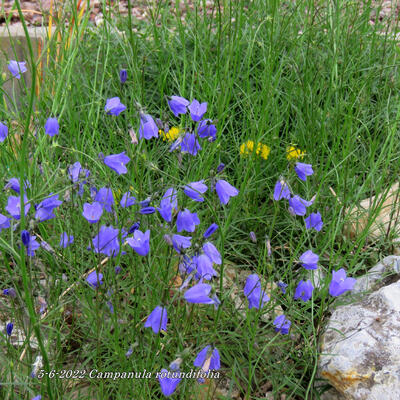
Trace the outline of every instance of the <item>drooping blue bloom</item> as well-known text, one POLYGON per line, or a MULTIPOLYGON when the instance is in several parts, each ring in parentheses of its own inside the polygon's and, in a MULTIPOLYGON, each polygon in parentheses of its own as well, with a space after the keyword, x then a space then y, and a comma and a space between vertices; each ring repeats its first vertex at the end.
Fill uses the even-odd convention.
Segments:
POLYGON ((11 336, 13 329, 13 325, 14 327, 13 323, 9 322, 8 324, 7 322, 6 329, 6 334, 9 336, 11 336))
POLYGON ((181 114, 186 114, 187 110, 187 106, 188 106, 190 102, 186 99, 182 97, 178 96, 171 96, 171 98, 168 102, 170 108, 174 115, 177 117, 181 114))
POLYGON ((30 400, 42 400, 42 396, 40 395, 38 395, 33 398, 30 400))
POLYGON ((88 203, 84 203, 83 208, 83 210, 82 214, 86 220, 90 223, 97 223, 100 219, 103 212, 103 208, 101 204, 99 202, 95 202, 92 204, 88 203))
POLYGON ((71 180, 74 183, 78 182, 81 170, 82 170, 82 167, 79 161, 78 161, 68 168, 68 173, 71 180))
POLYGON ((299 178, 300 179, 306 182, 307 176, 311 176, 314 172, 311 164, 308 164, 297 162, 295 166, 295 171, 299 178))
POLYGON ((275 185, 274 191, 274 195, 273 197, 275 201, 278 201, 283 198, 289 200, 291 196, 291 193, 288 186, 284 180, 278 180, 275 185))
POLYGON ((103 284, 102 278, 103 280, 103 275, 102 273, 98 273, 95 271, 94 271, 90 273, 86 279, 87 283, 94 289, 95 289, 101 285, 103 284))
POLYGON ((280 291, 284 294, 286 294, 286 287, 289 285, 281 281, 280 280, 277 284, 277 286, 282 290, 280 291))
POLYGON ((65 248, 67 247, 74 242, 74 236, 72 235, 69 236, 66 232, 63 232, 61 235, 60 241, 59 246, 65 248))
POLYGON ((173 188, 169 188, 164 195, 160 203, 160 207, 158 208, 157 209, 162 217, 166 222, 171 222, 172 220, 172 212, 177 209, 178 204, 177 201, 177 191, 173 188))
POLYGON ((216 223, 212 223, 206 230, 203 235, 204 238, 208 238, 209 237, 218 229, 218 225, 216 223))
POLYGON ((191 245, 191 241, 192 237, 187 237, 176 234, 175 234, 172 236, 172 240, 173 246, 178 253, 182 252, 180 251, 182 250, 190 247, 191 245))
POLYGON ((199 101, 195 99, 194 99, 188 108, 190 112, 191 117, 193 121, 200 121, 206 112, 207 110, 207 102, 199 103, 199 101))
POLYGON ((337 271, 332 271, 332 279, 329 286, 329 294, 332 296, 339 296, 347 291, 352 290, 356 282, 356 278, 350 278, 346 277, 346 271, 342 268, 337 271))
POLYGON ((140 114, 139 140, 140 139, 144 138, 147 140, 151 139, 153 137, 157 138, 158 136, 158 132, 159 130, 153 118, 148 114, 140 114))
POLYGON ((306 208, 312 205, 313 201, 307 201, 303 199, 300 196, 296 195, 289 199, 289 211, 292 215, 296 215, 303 216, 306 214, 306 208))
POLYGON ((26 252, 28 256, 33 257, 35 256, 35 250, 37 250, 40 246, 40 245, 36 240, 36 236, 32 236, 28 231, 25 230, 21 232, 21 239, 23 243, 26 248, 26 252))
POLYGON ((2 230, 5 229, 9 228, 10 226, 9 218, 5 216, 2 214, 0 214, 0 234, 2 230))
POLYGON ((117 265, 119 266, 115 266, 114 270, 115 274, 119 274, 122 270, 121 266, 117 265))
MULTIPOLYGON (((7 183, 4 187, 4 189, 8 189, 10 188, 17 193, 20 194, 20 183, 18 178, 10 178, 7 183)), ((29 181, 25 180, 24 184, 24 188, 25 190, 29 187, 31 187, 31 185, 29 181)))
POLYGON ((202 283, 198 283, 191 288, 186 291, 184 295, 184 298, 190 303, 215 304, 214 303, 216 302, 211 298, 209 296, 212 288, 211 285, 202 283))
POLYGON ((94 247, 93 251, 96 253, 104 254, 104 255, 116 257, 118 255, 120 248, 120 244, 118 236, 120 230, 115 229, 111 226, 102 225, 100 229, 98 234, 92 239, 93 247, 94 247))
MULTIPOLYGON (((217 276, 217 272, 214 270, 212 262, 209 257, 205 254, 200 254, 202 255, 195 256, 192 258, 192 262, 196 264, 197 268, 196 278, 199 279, 204 278, 202 279, 211 280, 213 276, 217 276)), ((189 270, 191 269, 188 269, 188 273, 190 273, 189 270)))
POLYGON ((140 228, 140 221, 139 221, 135 223, 129 228, 128 233, 129 234, 135 233, 133 232, 140 228))
POLYGON ((186 209, 184 211, 180 211, 178 214, 176 223, 177 229, 178 232, 185 231, 190 232, 194 232, 195 230, 196 225, 200 225, 200 221, 197 215, 197 213, 191 213, 190 210, 186 209))
POLYGON ((113 194, 111 189, 106 187, 102 187, 104 188, 99 189, 95 196, 95 201, 99 202, 102 206, 107 212, 112 212, 112 207, 114 204, 114 199, 113 194))
POLYGON ((51 253, 54 253, 54 249, 46 242, 43 239, 40 244, 42 248, 43 248, 47 251, 51 253))
POLYGON ((290 329, 291 323, 291 321, 286 318, 285 315, 281 315, 277 317, 276 317, 272 324, 275 326, 275 330, 276 332, 280 332, 282 334, 288 334, 290 329))
POLYGON ((124 84, 126 82, 127 78, 127 71, 126 69, 122 69, 119 71, 119 75, 121 84, 124 84))
POLYGON ((210 119, 204 119, 206 120, 201 120, 198 126, 198 133, 199 137, 204 138, 209 137, 213 142, 216 138, 216 135, 217 129, 210 119))
POLYGON ((53 212, 54 209, 58 207, 62 204, 62 201, 58 200, 58 194, 54 195, 51 195, 47 198, 45 199, 37 205, 36 204, 36 209, 35 218, 39 220, 40 222, 55 218, 55 216, 53 212))
POLYGON ((212 262, 219 265, 222 263, 222 259, 220 254, 218 250, 214 245, 214 244, 210 242, 206 242, 205 244, 204 242, 203 249, 204 253, 209 257, 212 262))
POLYGON ((149 206, 151 207, 145 207, 141 208, 141 211, 140 209, 139 213, 144 215, 151 214, 155 213, 157 208, 149 206))
POLYGON ((198 151, 202 149, 194 133, 186 133, 186 134, 182 139, 180 143, 181 148, 181 152, 186 153, 188 153, 194 156, 197 155, 198 151))
MULTIPOLYGON (((21 211, 20 197, 18 196, 9 196, 7 205, 5 209, 12 217, 18 220, 20 219, 21 211)), ((24 195, 24 212, 25 216, 27 215, 31 206, 26 195, 24 195)))
POLYGON ((181 378, 179 378, 179 373, 175 372, 171 374, 168 370, 164 369, 163 368, 158 376, 158 377, 162 393, 167 397, 171 396, 175 391, 177 386, 181 380, 181 378))
POLYGON ((318 211, 317 213, 311 213, 306 219, 305 217, 306 229, 309 229, 314 228, 315 230, 319 232, 322 228, 323 227, 323 223, 321 215, 318 211))
POLYGON ((204 184, 204 180, 199 180, 201 181, 192 182, 185 186, 184 189, 184 193, 189 197, 194 200, 198 202, 203 202, 204 198, 200 195, 206 192, 208 188, 207 185, 204 184))
POLYGON ((157 306, 151 313, 147 319, 144 325, 146 327, 151 327, 153 331, 153 332, 157 334, 160 330, 166 331, 167 327, 168 318, 167 317, 167 310, 166 308, 161 306, 157 306))
POLYGON ((141 207, 142 208, 148 207, 151 201, 151 198, 149 197, 144 200, 139 202, 139 204, 141 207))
POLYGON ((249 234, 249 236, 251 240, 253 243, 257 243, 257 238, 255 232, 251 231, 249 234))
POLYGON ((150 248, 149 239, 150 241, 150 230, 148 230, 144 233, 137 229, 137 230, 134 231, 134 237, 132 238, 128 238, 126 241, 129 245, 131 247, 140 255, 142 256, 146 256, 149 252, 150 248))
POLYGON ((254 308, 258 309, 261 308, 270 300, 268 296, 261 288, 261 284, 260 279, 257 274, 250 274, 246 280, 244 289, 244 293, 247 298, 249 302, 249 309, 254 308))
POLYGON ((25 247, 26 246, 29 244, 30 238, 30 234, 27 230, 23 230, 21 233, 21 239, 25 247))
POLYGON ((114 171, 119 175, 124 174, 128 173, 127 172, 126 164, 130 161, 130 158, 126 155, 125 154, 125 150, 124 152, 117 154, 115 154, 104 157, 104 161, 103 159, 104 164, 114 171))
POLYGON ((9 71, 11 72, 12 76, 18 79, 22 78, 21 77, 20 73, 25 73, 27 70, 26 66, 26 62, 18 62, 14 60, 10 60, 8 66, 9 71))
POLYGON ((226 181, 224 180, 218 180, 215 186, 216 191, 220 200, 221 204, 228 204, 229 201, 231 197, 237 196, 239 194, 239 190, 234 187, 226 181))
POLYGON ((125 354, 125 355, 128 359, 133 353, 133 349, 131 345, 128 349, 128 350, 125 354))
POLYGON ((220 369, 220 356, 218 350, 208 345, 201 350, 197 355, 193 363, 195 367, 201 368, 204 372, 208 372, 210 370, 216 370, 220 369))
POLYGON ((306 302, 312 297, 312 293, 314 288, 310 280, 305 281, 301 280, 296 288, 294 296, 294 299, 299 299, 299 298, 306 302))
POLYGON ((113 115, 117 116, 126 109, 126 105, 122 104, 119 97, 112 97, 114 98, 107 99, 106 104, 104 110, 109 115, 113 115))
POLYGON ((221 173, 224 169, 225 168, 225 164, 224 163, 220 163, 217 167, 217 173, 221 173))
POLYGON ((8 134, 8 129, 7 125, 6 125, 1 122, 0 123, 0 142, 4 142, 8 134))
POLYGON ((59 124, 57 118, 48 118, 45 124, 45 133, 51 137, 52 137, 59 134, 59 124))
POLYGON ((16 292, 14 288, 8 288, 3 290, 3 295, 8 296, 12 298, 15 298, 16 296, 16 292))
POLYGON ((318 255, 312 252, 312 250, 308 250, 302 254, 299 258, 300 261, 303 267, 308 270, 312 270, 317 269, 317 264, 319 259, 318 255))
POLYGON ((124 208, 126 208, 136 204, 136 198, 132 196, 130 196, 130 192, 129 191, 125 193, 124 193, 120 202, 120 206, 124 208))

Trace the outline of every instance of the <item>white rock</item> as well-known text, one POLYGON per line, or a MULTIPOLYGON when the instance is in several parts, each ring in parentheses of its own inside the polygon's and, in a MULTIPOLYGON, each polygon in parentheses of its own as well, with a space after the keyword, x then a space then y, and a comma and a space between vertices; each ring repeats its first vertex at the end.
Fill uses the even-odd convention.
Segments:
POLYGON ((361 400, 371 400, 400 399, 400 282, 396 282, 364 297, 362 301, 352 304, 338 307, 333 313, 323 336, 321 346, 321 354, 319 362, 319 374, 348 399, 361 400))

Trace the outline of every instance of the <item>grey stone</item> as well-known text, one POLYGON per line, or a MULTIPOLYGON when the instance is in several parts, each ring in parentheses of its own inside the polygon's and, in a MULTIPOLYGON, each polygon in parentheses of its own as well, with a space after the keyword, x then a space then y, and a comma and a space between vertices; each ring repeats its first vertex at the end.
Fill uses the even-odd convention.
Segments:
POLYGON ((321 341, 321 354, 319 362, 319 375, 325 379, 348 399, 363 400, 400 399, 400 282, 396 282, 366 296, 359 302, 338 307, 333 313, 321 341))

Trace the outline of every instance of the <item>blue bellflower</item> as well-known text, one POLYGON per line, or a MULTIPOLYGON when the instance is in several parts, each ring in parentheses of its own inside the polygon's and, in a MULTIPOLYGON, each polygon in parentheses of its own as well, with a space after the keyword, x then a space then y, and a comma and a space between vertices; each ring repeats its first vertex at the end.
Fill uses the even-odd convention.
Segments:
POLYGON ((150 236, 150 230, 148 230, 144 233, 137 229, 137 230, 134 231, 134 237, 132 238, 127 238, 126 243, 127 241, 128 245, 134 249, 136 253, 142 256, 146 256, 149 253, 150 249, 150 242, 149 244, 150 236))
POLYGON ((8 127, 4 123, 0 122, 0 142, 4 142, 8 134, 8 127))
POLYGON ((62 203, 62 201, 58 200, 58 194, 54 195, 51 195, 47 198, 45 199, 36 206, 36 209, 35 218, 39 220, 40 222, 55 218, 55 214, 53 212, 54 209, 59 207, 62 203))
POLYGON ((10 226, 9 218, 2 214, 0 214, 0 234, 2 230, 5 229, 9 228, 10 226))
POLYGON ((158 132, 159 130, 153 118, 148 114, 140 114, 139 138, 141 139, 143 138, 147 140, 151 139, 153 137, 157 138, 158 136, 158 132))
POLYGON ((114 199, 112 191, 110 188, 102 187, 104 188, 99 189, 95 196, 95 201, 101 204, 104 209, 108 212, 112 212, 112 207, 114 204, 114 199))
POLYGON ((215 304, 216 302, 214 298, 210 298, 209 295, 212 289, 211 285, 202 283, 198 283, 191 288, 186 291, 184 295, 185 300, 190 303, 201 304, 199 303, 206 304, 215 304))
POLYGON ((171 396, 175 391, 177 386, 181 380, 182 379, 178 377, 174 377, 174 375, 170 376, 170 374, 168 370, 164 369, 162 369, 159 376, 158 377, 162 393, 167 397, 171 396), (166 376, 165 377, 160 374, 166 374, 166 376))
POLYGON ((40 245, 36 240, 36 236, 32 236, 28 231, 24 230, 21 233, 21 239, 23 243, 26 248, 26 252, 29 257, 33 257, 35 256, 35 252, 40 246, 40 245))
POLYGON ((306 302, 312 297, 312 293, 314 288, 310 280, 305 281, 301 280, 296 288, 294 296, 294 299, 299 299, 299 298, 306 302))
POLYGON ((186 134, 182 139, 180 143, 181 148, 181 152, 190 154, 194 156, 196 156, 199 150, 203 149, 202 148, 199 143, 194 133, 186 133, 186 134))
POLYGON ((120 244, 118 236, 120 230, 115 229, 111 226, 102 225, 100 229, 98 234, 92 239, 93 247, 94 247, 93 252, 103 254, 110 257, 112 256, 115 257, 118 255, 120 248, 120 244))
POLYGON ((209 242, 207 242, 203 244, 203 249, 204 253, 208 256, 211 261, 216 264, 221 265, 222 261, 221 255, 220 254, 218 250, 213 243, 209 242))
POLYGON ((101 216, 103 212, 103 208, 101 204, 98 202, 94 202, 93 204, 87 203, 86 202, 83 206, 83 210, 82 214, 86 220, 90 223, 97 223, 100 219, 101 216))
POLYGON ((281 179, 276 182, 274 189, 274 193, 273 197, 275 201, 279 201, 283 198, 289 200, 291 196, 291 193, 288 186, 284 180, 281 179))
POLYGON ((168 102, 170 108, 174 115, 177 117, 181 114, 186 114, 187 110, 187 106, 188 106, 190 102, 186 99, 182 97, 178 96, 171 96, 171 98, 168 102))
POLYGON ((204 200, 203 196, 200 195, 204 193, 208 190, 208 186, 204 184, 204 180, 199 180, 201 181, 192 182, 185 186, 184 189, 184 193, 189 197, 194 200, 198 202, 203 202, 204 200))
POLYGON ((244 293, 247 298, 249 302, 248 309, 254 308, 258 309, 264 307, 265 303, 266 303, 270 300, 268 296, 261 288, 260 279, 257 274, 250 274, 246 280, 244 289, 244 293))
POLYGON ((216 135, 217 129, 210 119, 204 119, 206 120, 201 120, 198 126, 198 133, 199 137, 204 138, 209 137, 213 142, 216 138, 216 135))
POLYGON ((317 269, 317 264, 319 259, 318 255, 312 252, 312 250, 308 250, 302 254, 299 258, 300 261, 303 267, 308 270, 312 270, 317 269))
POLYGON ((314 172, 311 164, 308 164, 297 162, 295 166, 295 171, 299 178, 300 179, 306 182, 307 176, 311 176, 314 172))
POLYGON ((350 278, 346 277, 346 271, 342 268, 337 271, 332 271, 332 279, 329 286, 329 294, 332 296, 339 296, 347 291, 352 290, 356 282, 356 278, 350 278))
POLYGON ((122 69, 119 71, 119 75, 121 84, 124 84, 127 80, 127 71, 126 69, 122 69))
MULTIPOLYGON (((206 254, 200 254, 202 255, 195 256, 192 258, 192 262, 196 264, 197 268, 195 269, 197 270, 196 277, 198 279, 202 279, 211 280, 213 276, 217 276, 217 272, 214 270, 212 261, 210 259, 206 254)), ((191 263, 187 271, 189 273, 191 272, 190 270, 192 265, 191 263)))
POLYGON ((166 222, 171 222, 172 220, 172 212, 177 209, 178 204, 177 201, 177 191, 173 188, 169 188, 164 195, 160 203, 160 208, 157 208, 157 209, 162 217, 166 222))
POLYGON ((305 217, 306 229, 310 229, 314 228, 317 232, 321 231, 322 227, 323 227, 323 223, 321 215, 318 211, 317 213, 311 213, 306 219, 305 217))
POLYGON ((114 98, 107 99, 106 104, 104 110, 109 115, 113 115, 117 116, 126 109, 126 105, 122 104, 119 97, 112 97, 114 98))
POLYGON ((290 329, 291 323, 291 321, 286 318, 285 315, 281 315, 277 317, 276 317, 272 324, 275 326, 275 330, 276 332, 280 332, 282 334, 288 334, 290 329))
MULTIPOLYGON (((20 219, 21 211, 20 197, 18 196, 9 196, 7 205, 5 209, 12 217, 18 220, 20 219)), ((24 212, 25 216, 27 215, 31 206, 26 195, 24 195, 24 212)))
POLYGON ((172 237, 172 241, 174 249, 179 253, 184 249, 189 248, 191 245, 191 241, 192 237, 186 237, 181 235, 175 234, 172 237))
POLYGON ((67 247, 74 242, 74 236, 72 235, 69 236, 66 232, 63 232, 61 235, 59 246, 63 248, 65 248, 67 247))
POLYGON ((13 329, 13 325, 14 327, 13 323, 9 322, 11 323, 7 323, 6 328, 6 334, 9 336, 11 336, 13 329))
POLYGON ((226 181, 224 180, 218 180, 215 186, 215 189, 220 200, 221 204, 227 205, 231 197, 237 196, 239 194, 239 190, 234 187, 226 181))
POLYGON ((136 204, 136 198, 130 195, 130 192, 127 192, 123 194, 123 195, 120 202, 120 206, 123 208, 126 208, 136 204))
POLYGON ((201 350, 197 355, 193 363, 195 367, 201 368, 204 372, 208 372, 210 370, 216 370, 220 369, 220 356, 217 348, 213 348, 209 345, 201 350))
POLYGON ((212 223, 206 230, 203 235, 204 238, 208 238, 209 237, 218 229, 218 225, 216 223, 212 223))
POLYGON ((167 327, 168 318, 167 317, 167 310, 165 307, 157 306, 151 313, 147 319, 144 325, 146 327, 151 327, 153 331, 153 332, 157 334, 160 330, 166 331, 167 327))
POLYGON ((205 102, 201 103, 200 104, 198 100, 194 99, 188 108, 190 112, 191 117, 193 121, 200 121, 206 112, 207 110, 207 103, 205 102))
POLYGON ((14 78, 19 79, 21 78, 21 73, 25 73, 27 70, 26 66, 26 62, 18 62, 14 60, 10 60, 8 66, 8 68, 14 78))
POLYGON ((190 210, 186 209, 184 211, 180 211, 178 214, 176 224, 177 228, 177 232, 185 231, 190 232, 194 232, 195 230, 196 225, 200 225, 200 221, 197 215, 197 213, 191 213, 190 210))
POLYGON ((87 283, 94 289, 95 289, 101 285, 103 284, 102 278, 103 280, 103 275, 102 273, 98 273, 95 271, 94 271, 90 273, 86 279, 87 283))
POLYGON ((126 155, 125 154, 125 150, 124 152, 117 154, 115 154, 104 157, 104 161, 103 159, 104 164, 114 171, 119 175, 124 174, 128 173, 127 172, 126 164, 130 161, 130 158, 126 155))
POLYGON ((306 208, 312 205, 313 201, 309 201, 302 199, 300 196, 296 195, 289 199, 289 212, 293 215, 304 216, 306 213, 306 208))
POLYGON ((52 137, 59 134, 59 124, 57 118, 48 118, 45 124, 45 132, 48 136, 52 137))

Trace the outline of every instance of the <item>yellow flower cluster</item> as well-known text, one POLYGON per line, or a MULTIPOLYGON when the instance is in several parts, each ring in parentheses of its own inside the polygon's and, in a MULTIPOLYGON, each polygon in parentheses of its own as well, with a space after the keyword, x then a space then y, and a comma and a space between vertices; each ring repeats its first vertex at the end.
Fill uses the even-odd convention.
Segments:
POLYGON ((303 159, 305 155, 305 151, 301 151, 301 150, 293 146, 289 146, 287 149, 287 158, 289 161, 295 159, 295 160, 299 159, 303 159))
MULTIPOLYGON (((258 142, 256 151, 256 155, 258 155, 265 160, 267 159, 269 155, 271 150, 270 147, 264 144, 258 142)), ((240 154, 243 155, 248 155, 253 152, 254 148, 254 142, 250 140, 247 141, 240 146, 240 154)))
POLYGON ((162 131, 164 130, 159 130, 159 134, 163 140, 163 141, 167 141, 171 142, 177 139, 178 138, 181 131, 182 130, 178 127, 173 127, 167 132, 162 131))

